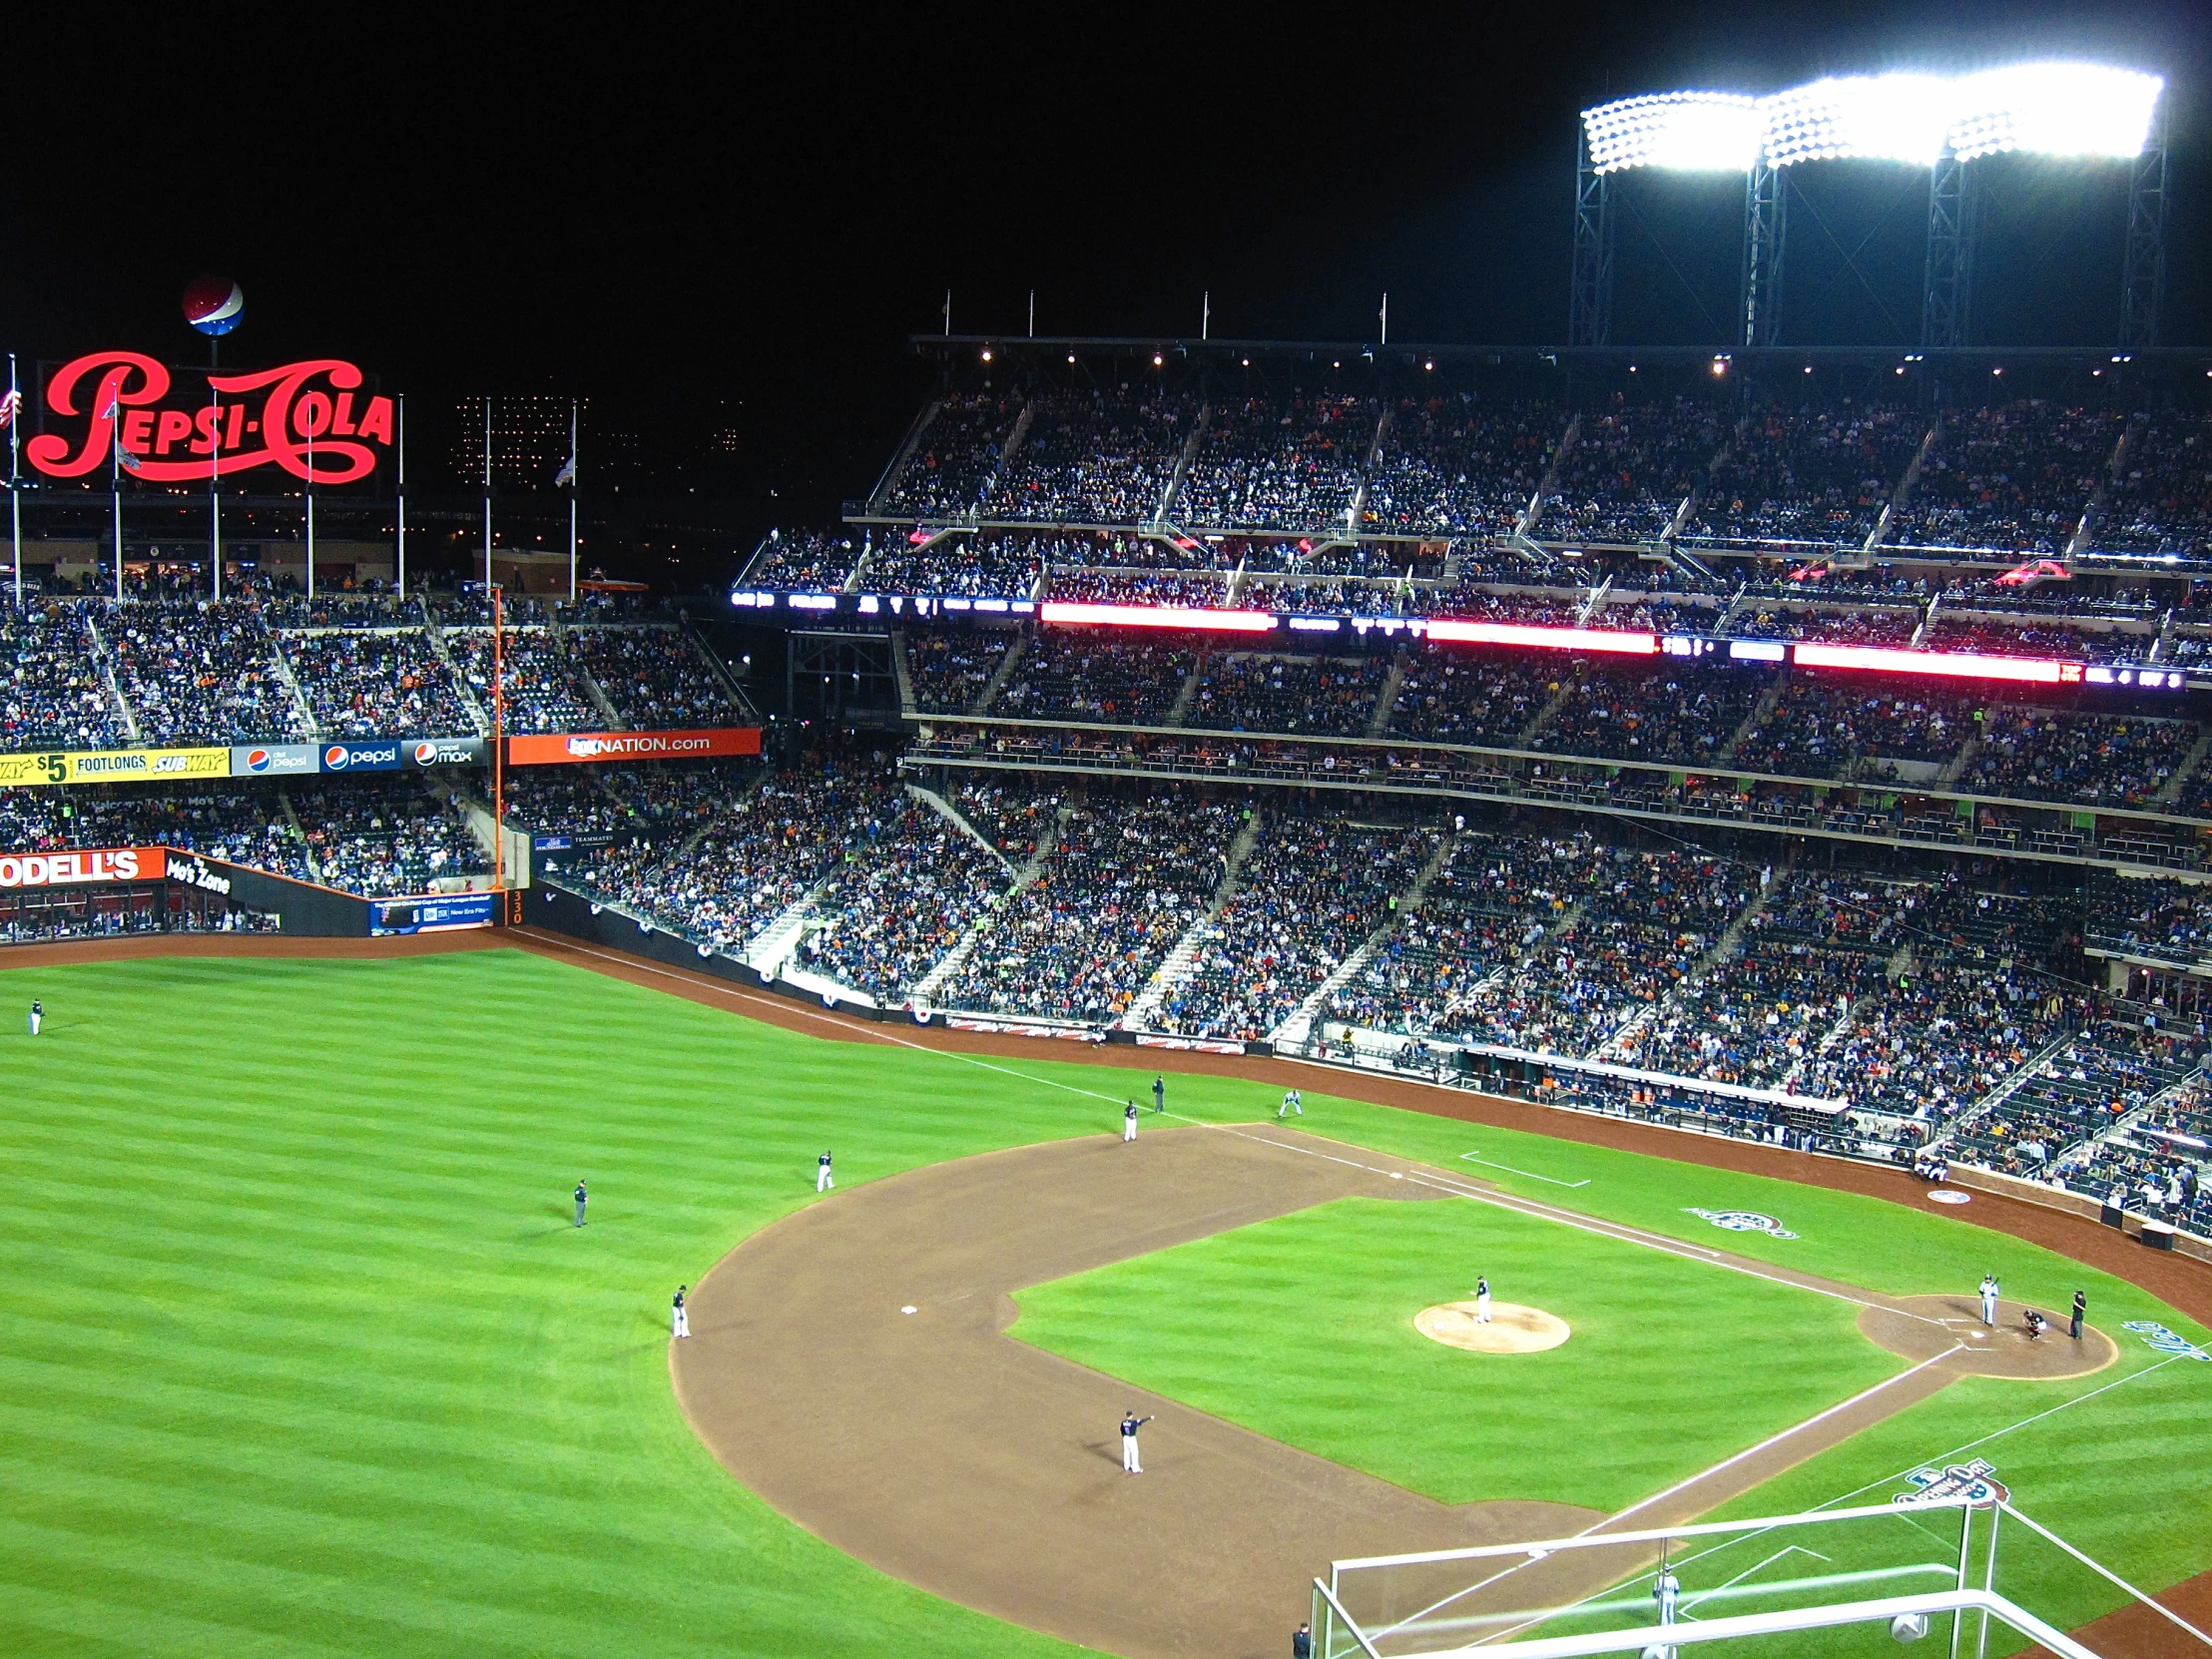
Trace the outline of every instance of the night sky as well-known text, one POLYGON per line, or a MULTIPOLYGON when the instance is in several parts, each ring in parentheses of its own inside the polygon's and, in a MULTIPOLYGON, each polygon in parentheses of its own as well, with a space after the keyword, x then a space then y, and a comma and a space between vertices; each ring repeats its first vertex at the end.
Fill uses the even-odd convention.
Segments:
MULTIPOLYGON (((1943 22, 1877 0, 1845 7, 1269 8, 1239 16, 1117 9, 989 14, 810 8, 797 23, 752 6, 667 25, 639 7, 390 31, 372 8, 313 24, 240 25, 215 12, 101 11, 84 33, 15 26, 1 190, 0 337, 28 357, 123 345, 197 361, 176 301, 187 276, 217 269, 244 282, 249 309, 226 362, 346 354, 425 405, 489 390, 580 392, 671 447, 735 425, 744 454, 710 481, 723 511, 747 521, 824 522, 870 482, 927 383, 903 338, 933 328, 950 285, 956 330, 1020 330, 1032 286, 1042 333, 1193 333, 1208 288, 1217 336, 1365 338, 1386 287, 1393 340, 1542 343, 1563 335, 1575 111, 1602 98, 1697 85, 1762 92, 1820 75, 2078 55, 2168 76, 2177 167, 2167 339, 2205 342, 2212 248, 2212 31, 2204 7, 1946 4, 1943 22)), ((2121 167, 2022 175, 1990 195, 2004 292, 1983 288, 1981 335, 2014 344, 2106 339, 2115 324, 2121 167)), ((1793 216, 1787 338, 1859 342, 1915 329, 1926 177, 1871 167, 1805 183, 1815 214, 1793 216), (1863 285, 1839 257, 1848 245, 1874 280, 1863 285)), ((1655 187, 1623 226, 1618 338, 1709 342, 1734 285, 1741 185, 1655 187)))

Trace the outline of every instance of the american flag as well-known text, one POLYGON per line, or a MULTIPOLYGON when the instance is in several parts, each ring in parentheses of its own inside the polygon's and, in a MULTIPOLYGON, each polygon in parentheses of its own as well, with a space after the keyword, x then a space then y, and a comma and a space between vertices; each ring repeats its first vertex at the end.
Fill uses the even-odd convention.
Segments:
POLYGON ((0 393, 0 429, 5 429, 13 424, 22 407, 22 396, 19 389, 12 388, 0 393))

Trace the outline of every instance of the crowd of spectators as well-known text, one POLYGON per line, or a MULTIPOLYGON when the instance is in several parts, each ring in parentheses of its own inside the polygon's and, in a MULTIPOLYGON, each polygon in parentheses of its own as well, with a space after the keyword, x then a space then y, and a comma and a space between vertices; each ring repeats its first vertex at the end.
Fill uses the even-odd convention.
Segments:
POLYGON ((2091 944, 2187 964, 2212 959, 2212 885, 2169 878, 2122 878, 2114 876, 2101 881, 2092 889, 2086 935, 2091 944))
POLYGON ((798 958, 804 968, 861 992, 882 1006, 898 1006, 1010 884, 1007 868, 930 806, 908 799, 886 805, 867 825, 865 846, 852 851, 813 907, 822 920, 805 935, 798 958))
POLYGON ((1195 646, 1148 641, 1134 642, 1049 632, 1035 637, 995 701, 992 712, 1006 717, 1036 719, 1061 718, 1105 724, 1156 724, 1171 710, 1199 656, 1195 646))
POLYGON ((680 629, 661 627, 631 628, 595 627, 571 629, 568 637, 576 657, 622 719, 633 730, 666 730, 728 726, 743 716, 723 680, 710 666, 695 643, 680 629))
POLYGON ((727 954, 742 951, 765 929, 868 842, 871 824, 877 836, 898 811, 896 787, 880 761, 821 762, 767 777, 734 800, 717 800, 698 833, 614 847, 579 868, 579 881, 592 895, 624 906, 679 935, 727 954))
MULTIPOLYGON (((272 629, 386 628, 419 628, 424 620, 423 602, 419 594, 405 597, 379 588, 323 590, 311 598, 297 591, 272 591, 265 584, 244 590, 259 595, 265 622, 272 629)), ((443 594, 436 596, 448 609, 469 607, 461 595, 443 594)), ((490 624, 489 602, 479 596, 474 603, 481 607, 483 625, 490 624)))
POLYGON ((457 808, 421 790, 413 780, 321 780, 311 786, 292 786, 286 789, 305 838, 308 854, 322 883, 367 897, 422 893, 439 879, 489 872, 492 864, 457 808))
POLYGON ((2114 1132, 2074 1150, 2045 1177, 2125 1210, 2154 1217, 2203 1237, 2212 1237, 2212 1191, 2208 1191, 2207 1147, 2212 1145, 2212 1085, 2200 1073, 2169 1089, 2164 1099, 2114 1132))
POLYGON ((2200 559, 2212 556, 2212 413, 2175 410, 2152 414, 2133 434, 2091 535, 2096 550, 2200 559))
POLYGON ((192 746, 292 741, 310 736, 295 698, 277 671, 275 647, 263 624, 259 606, 251 600, 228 599, 218 602, 128 605, 111 611, 106 630, 122 692, 135 713, 142 742, 152 746, 192 746))
POLYGON ((1121 569, 1053 566, 1047 579, 1046 598, 1066 601, 1212 609, 1223 608, 1227 603, 1228 581, 1218 572, 1177 572, 1152 569, 1121 569))
POLYGON ((1147 390, 1132 396, 1100 390, 1042 393, 1030 400, 1030 421, 1019 450, 986 505, 987 517, 1029 521, 1129 525, 1150 521, 1159 507, 1203 406, 1195 396, 1147 390))
POLYGON ((1734 673, 1688 673, 1665 669, 1641 673, 1601 671, 1593 667, 1571 683, 1567 695, 1542 737, 1542 748, 1564 754, 1705 765, 1715 762, 1763 695, 1765 684, 1758 676, 1734 673))
POLYGON ((1571 676, 1572 664, 1545 653, 1533 657, 1468 655, 1418 652, 1410 658, 1387 722, 1390 735, 1458 744, 1513 748, 1571 676))
POLYGON ((2032 706, 1996 704, 1978 712, 1978 746, 1956 783, 1966 793, 2104 807, 2148 806, 2192 750, 2200 733, 2194 723, 2183 720, 2070 714, 2032 706))
POLYGON ((2148 635, 1998 621, 1940 611, 1930 625, 1923 645, 1928 650, 2068 659, 2078 661, 2138 658, 2146 655, 2154 637, 2148 635))
POLYGON ((1379 411, 1372 399, 1308 392, 1287 398, 1262 396, 1218 401, 1211 406, 1207 428, 1172 504, 1172 516, 1186 525, 1234 530, 1327 530, 1344 526, 1378 427, 1379 411))
POLYGON ((742 579, 755 587, 832 592, 840 589, 858 565, 867 549, 866 538, 858 535, 773 529, 742 579))
POLYGON ((1870 692, 1815 674, 1797 673, 1785 682, 1774 704, 1737 746, 1731 763, 1750 772, 1832 779, 1866 759, 1937 763, 1947 760, 1975 733, 1971 705, 1961 698, 1929 692, 1870 692))
POLYGON ((1718 407, 1680 397, 1670 405, 1618 406, 1581 416, 1574 444, 1563 461, 1556 492, 1546 503, 1534 532, 1546 540, 1625 544, 1656 541, 1670 525, 1687 495, 1702 483, 1723 441, 1727 423, 1718 407))
POLYGON ((958 714, 972 710, 1010 649, 1026 643, 1023 636, 994 630, 956 631, 915 631, 904 634, 909 680, 917 709, 927 713, 958 714))
POLYGON ((1372 656, 1350 659, 1288 657, 1213 653, 1202 664, 1197 691, 1182 724, 1197 729, 1360 736, 1365 733, 1391 664, 1388 658, 1372 656))
POLYGON ((881 506, 888 515, 933 520, 973 514, 996 483, 1004 445, 1018 416, 1020 398, 987 390, 948 394, 938 405, 887 490, 881 506))
MULTIPOLYGON (((574 668, 559 639, 545 627, 504 629, 498 650, 497 677, 505 705, 503 724, 508 733, 525 734, 601 730, 606 720, 575 680, 574 668)), ((495 652, 492 632, 482 629, 454 629, 445 635, 446 648, 488 719, 492 709, 495 652)))
POLYGON ((1777 606, 1745 610, 1736 617, 1730 632, 1743 638, 1806 639, 1858 645, 1901 647, 1909 646, 1922 621, 1918 611, 1883 608, 1859 608, 1843 610, 1777 606))
POLYGON ((1849 546, 1861 545, 1874 529, 1925 436, 1926 417, 1902 405, 1846 400, 1840 407, 1787 409, 1776 405, 1754 413, 1748 430, 1733 441, 1693 517, 1691 535, 1738 543, 1812 543, 1849 546))
POLYGON ((76 606, 51 603, 22 610, 0 612, 0 750, 120 748, 128 739, 122 709, 109 682, 87 610, 76 606))
POLYGON ((420 628, 279 633, 276 638, 322 735, 351 738, 404 735, 466 737, 479 736, 479 726, 451 673, 420 628))
POLYGON ((881 537, 867 567, 868 589, 883 593, 1016 599, 1029 597, 1036 589, 1042 564, 1061 544, 1060 539, 1015 532, 994 531, 978 533, 960 532, 930 541, 925 533, 915 532, 920 541, 900 539, 892 532, 881 537))
POLYGON ((1273 1031, 1390 916, 1437 843, 1438 830, 1375 827, 1281 816, 1272 818, 1239 874, 1235 891, 1217 916, 1202 927, 1191 959, 1164 986, 1153 1022, 1165 1030, 1211 1039, 1258 1040, 1273 1031))
POLYGON ((1404 398, 1393 410, 1366 491, 1363 528, 1381 534, 1490 537, 1510 532, 1532 501, 1565 429, 1565 418, 1557 404, 1539 401, 1486 404, 1461 397, 1404 398))
POLYGON ((1891 545, 1988 548, 2008 553, 2049 557, 2063 551, 2096 491, 2125 423, 2123 416, 2033 400, 1946 414, 1906 506, 1897 516, 1885 540, 1891 545))
POLYGON ((1036 880, 1010 895, 985 923, 963 964, 935 992, 935 1000, 948 1007, 1106 1025, 1122 1017, 1184 933, 1199 918, 1222 878, 1229 847, 1238 830, 1242 811, 1219 803, 1160 799, 1090 804, 1054 821, 1052 847, 1036 880))

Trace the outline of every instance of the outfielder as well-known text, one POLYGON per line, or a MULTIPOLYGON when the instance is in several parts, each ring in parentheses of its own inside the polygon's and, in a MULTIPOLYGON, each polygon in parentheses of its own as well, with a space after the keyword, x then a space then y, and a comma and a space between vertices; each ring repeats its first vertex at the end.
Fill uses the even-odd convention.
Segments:
POLYGON ((30 1006, 28 1019, 30 1036, 35 1037, 40 1033, 43 1017, 42 1003, 38 999, 34 999, 30 1006))
POLYGON ((1485 1276, 1478 1276, 1476 1291, 1477 1314, 1476 1319, 1478 1324, 1491 1323, 1491 1293, 1485 1276))
POLYGON ((1279 1122, 1288 1113, 1294 1112, 1303 1118, 1302 1094, 1295 1088, 1286 1092, 1278 1114, 1279 1122))
POLYGON ((680 1286, 673 1299, 672 1322, 674 1339, 686 1339, 690 1336, 686 1303, 686 1287, 680 1286))
POLYGON ((1164 1075, 1156 1075, 1152 1090, 1155 1102, 1155 1112, 1164 1113, 1164 1075))
POLYGON ((1996 1312, 1999 1293, 1999 1283, 1993 1274, 1985 1274, 1978 1291, 1981 1321, 1985 1327, 1994 1328, 1996 1321, 1996 1312))
POLYGON ((1135 1474, 1143 1472, 1140 1463, 1137 1437, 1139 1428, 1146 1422, 1153 1420, 1151 1416, 1139 1417, 1132 1411, 1126 1413, 1120 1425, 1122 1441, 1122 1461, 1124 1472, 1135 1474))
POLYGON ((1136 1140, 1139 1114, 1136 1102, 1131 1101, 1126 1104, 1122 1139, 1125 1144, 1136 1140))
POLYGON ((834 1189, 831 1151, 827 1150, 818 1158, 818 1193, 834 1189))
POLYGON ((586 1209, 588 1197, 586 1183, 580 1179, 574 1190, 574 1226, 580 1228, 586 1224, 586 1209))

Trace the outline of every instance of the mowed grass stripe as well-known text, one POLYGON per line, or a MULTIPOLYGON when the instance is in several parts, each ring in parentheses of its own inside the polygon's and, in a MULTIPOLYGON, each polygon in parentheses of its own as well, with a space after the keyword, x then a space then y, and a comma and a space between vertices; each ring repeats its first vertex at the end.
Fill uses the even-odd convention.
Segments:
MULTIPOLYGON (((1121 1098, 1150 1081, 1053 1058, 973 1064, 895 1047, 823 1042, 513 951, 374 963, 179 960, 0 973, 0 1009, 42 994, 53 1021, 37 1044, 0 1024, 0 1156, 32 1203, 12 1209, 0 1260, 0 1652, 99 1651, 62 1631, 91 1605, 124 1643, 163 1653, 481 1652, 1039 1654, 1069 1650, 919 1595, 827 1549, 729 1481, 690 1434, 667 1388, 666 1298, 749 1232, 812 1201, 814 1154, 834 1148, 841 1187, 947 1157, 1118 1127, 1113 1103, 1062 1092, 1054 1080, 1121 1098), (592 1226, 567 1228, 567 1190, 579 1175, 592 1181, 592 1226), (141 1549, 162 1562, 159 1575, 126 1570, 141 1549)), ((1593 1183, 1572 1198, 1591 1213, 1852 1278, 1840 1260, 1929 1289, 1967 1288, 1989 1266, 2038 1297, 2075 1274, 2044 1252, 1871 1202, 1310 1096, 1308 1128, 1444 1165, 1472 1145, 1507 1164, 1593 1183), (1688 1203, 1784 1213, 1800 1248, 1716 1233, 1680 1213, 1688 1203)), ((1395 1339, 1320 1353, 1301 1380, 1352 1434, 1390 1432, 1365 1371, 1395 1339)), ((1232 1079, 1172 1077, 1169 1105, 1190 1117, 1229 1122, 1273 1111, 1270 1091, 1232 1079)), ((1547 1402, 1543 1430, 1632 1483, 1648 1447, 1589 1443, 1547 1402)), ((2173 1316, 2087 1279, 2100 1319, 2173 1316)), ((1270 1302, 1297 1300, 1296 1266, 1277 1257, 1255 1266, 1270 1302)), ((2133 1432, 2155 1440, 2184 1397, 2161 1394, 2133 1432)), ((2146 1476, 2140 1460, 2075 1458, 2102 1479, 2146 1476)), ((1572 1262, 1586 1236, 1552 1228, 1541 1248, 1572 1262)), ((1487 1169, 1506 1189, 1553 1201, 1558 1191, 1487 1169)), ((1722 1368, 1707 1381, 1723 1407, 1739 1382, 1722 1368)), ((1280 1333, 1255 1321, 1244 1346, 1267 1349, 1280 1333)), ((1713 1433, 1711 1399, 1685 1406, 1713 1433)))

